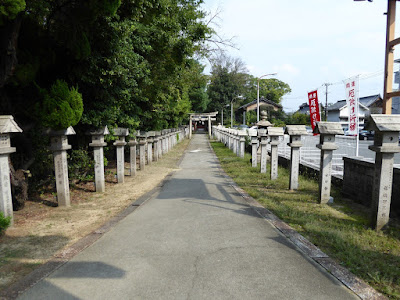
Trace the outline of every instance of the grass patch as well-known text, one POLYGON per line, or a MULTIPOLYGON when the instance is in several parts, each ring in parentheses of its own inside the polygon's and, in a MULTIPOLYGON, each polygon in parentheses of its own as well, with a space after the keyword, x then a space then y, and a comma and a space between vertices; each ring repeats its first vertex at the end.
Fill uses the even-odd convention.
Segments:
POLYGON ((210 142, 225 172, 242 188, 250 195, 284 221, 294 228, 331 257, 347 268, 353 273, 367 282, 377 290, 393 299, 400 299, 400 229, 399 222, 393 222, 393 226, 382 232, 377 232, 368 227, 368 209, 342 198, 339 190, 332 186, 331 194, 334 198, 334 204, 326 205, 318 205, 318 181, 304 176, 299 176, 299 191, 289 191, 289 170, 279 166, 279 178, 275 181, 270 180, 270 165, 267 166, 267 174, 261 174, 258 168, 252 168, 250 162, 251 156, 246 153, 244 159, 239 158, 221 143, 217 142, 210 142))

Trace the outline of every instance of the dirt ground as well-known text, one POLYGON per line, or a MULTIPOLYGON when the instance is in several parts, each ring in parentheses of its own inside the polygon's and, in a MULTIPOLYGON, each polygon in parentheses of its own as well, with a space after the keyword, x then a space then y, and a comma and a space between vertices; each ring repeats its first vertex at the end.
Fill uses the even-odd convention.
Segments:
MULTIPOLYGON (((37 199, 27 201, 25 208, 19 211, 14 212, 14 226, 8 229, 0 239, 0 292, 55 256, 64 249, 98 228, 128 206, 135 200, 158 185, 168 174, 177 169, 178 163, 190 140, 184 140, 158 161, 146 166, 144 171, 138 170, 135 177, 129 176, 129 164, 125 163, 125 182, 118 185, 115 176, 116 170, 114 166, 106 168, 106 192, 101 194, 95 193, 93 182, 77 184, 71 187, 71 207, 66 208, 58 207, 54 192, 50 192, 38 195, 37 199)), ((111 161, 108 166, 116 165, 111 161)))

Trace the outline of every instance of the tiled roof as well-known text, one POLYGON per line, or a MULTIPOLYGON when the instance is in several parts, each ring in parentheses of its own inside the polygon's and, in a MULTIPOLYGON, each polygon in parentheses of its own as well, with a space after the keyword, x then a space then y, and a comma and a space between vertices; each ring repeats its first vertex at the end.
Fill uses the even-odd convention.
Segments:
MULTIPOLYGON (((263 97, 262 96, 259 100, 260 103, 263 102, 266 104, 272 105, 278 108, 282 108, 282 106, 281 105, 274 102, 263 97)), ((257 103, 257 99, 244 105, 238 108, 240 109, 238 110, 243 109, 247 108, 247 107, 257 103)))
MULTIPOLYGON (((368 107, 381 98, 379 94, 375 95, 373 95, 364 97, 360 97, 359 100, 360 104, 364 105, 364 106, 368 107)), ((329 105, 327 110, 330 111, 339 110, 344 106, 346 105, 346 100, 340 100, 335 103, 330 105, 329 105)))

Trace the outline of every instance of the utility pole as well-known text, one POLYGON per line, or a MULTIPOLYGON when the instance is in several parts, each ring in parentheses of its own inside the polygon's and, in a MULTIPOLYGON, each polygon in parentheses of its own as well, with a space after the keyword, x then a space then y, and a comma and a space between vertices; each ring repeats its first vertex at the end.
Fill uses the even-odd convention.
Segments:
POLYGON ((384 86, 383 109, 383 114, 391 114, 392 97, 398 96, 399 92, 392 92, 393 72, 394 46, 400 43, 400 38, 395 39, 395 29, 396 7, 396 0, 388 0, 387 20, 386 37, 385 65, 384 86))
POLYGON ((324 109, 325 113, 325 121, 327 121, 328 113, 327 109, 328 105, 328 86, 333 85, 330 83, 324 83, 323 86, 324 84, 326 90, 325 92, 326 96, 325 111, 324 109))

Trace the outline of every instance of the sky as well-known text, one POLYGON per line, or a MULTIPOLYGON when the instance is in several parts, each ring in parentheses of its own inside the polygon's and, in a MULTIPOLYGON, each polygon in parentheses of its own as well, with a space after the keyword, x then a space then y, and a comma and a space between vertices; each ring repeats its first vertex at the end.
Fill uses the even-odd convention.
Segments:
MULTIPOLYGON (((307 93, 318 88, 318 98, 325 104, 326 99, 324 83, 330 83, 328 90, 328 103, 334 103, 345 98, 343 80, 360 74, 359 89, 360 97, 378 94, 383 95, 383 79, 386 32, 386 22, 387 0, 362 1, 342 0, 204 0, 203 9, 211 14, 220 9, 218 24, 214 26, 218 33, 228 38, 234 37, 234 42, 238 49, 226 48, 228 55, 241 58, 247 66, 249 73, 256 77, 277 72, 276 78, 289 84, 293 92, 283 97, 282 104, 286 112, 296 111, 302 103, 307 102, 307 93)), ((400 57, 400 50, 395 49, 395 58, 400 57)), ((399 37, 400 26, 396 26, 396 37, 399 37)), ((395 64, 395 70, 399 70, 399 64, 395 64)), ((396 15, 400 15, 399 4, 396 15)), ((400 17, 398 17, 397 25, 400 25, 400 17)))

